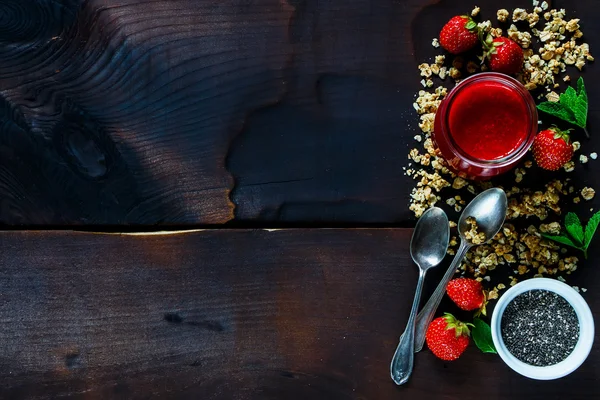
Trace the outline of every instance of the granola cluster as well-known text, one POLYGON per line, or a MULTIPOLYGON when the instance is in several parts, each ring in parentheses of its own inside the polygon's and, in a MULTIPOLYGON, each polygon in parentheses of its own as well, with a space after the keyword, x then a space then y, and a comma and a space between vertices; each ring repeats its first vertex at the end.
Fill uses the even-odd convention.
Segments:
MULTIPOLYGON (((578 258, 574 256, 568 256, 566 250, 551 241, 542 238, 540 233, 558 234, 561 230, 561 225, 557 221, 547 224, 542 224, 537 228, 532 224, 521 232, 512 223, 506 223, 498 234, 490 242, 475 247, 468 252, 458 272, 464 275, 469 274, 479 281, 490 281, 489 271, 494 271, 497 267, 508 268, 513 272, 509 277, 511 287, 520 280, 534 277, 568 275, 577 269, 578 258)), ((497 299, 499 291, 506 288, 506 284, 500 283, 489 291, 488 299, 497 299)), ((450 242, 452 255, 454 252, 457 241, 454 236, 450 242)))
POLYGON ((475 245, 479 245, 485 243, 486 239, 486 236, 484 232, 480 232, 477 223, 476 219, 473 217, 467 217, 466 222, 470 227, 469 231, 465 231, 465 239, 469 242, 475 245))
POLYGON ((590 53, 590 49, 588 43, 579 43, 578 39, 582 38, 583 34, 579 24, 579 19, 565 20, 565 9, 546 11, 548 7, 546 1, 539 6, 534 7, 533 12, 529 13, 523 10, 519 13, 513 13, 513 22, 523 20, 523 13, 532 33, 520 31, 514 23, 508 30, 508 36, 520 44, 524 49, 524 71, 522 80, 528 90, 533 90, 540 86, 546 87, 546 91, 560 86, 555 77, 564 73, 562 80, 566 82, 571 80, 570 76, 566 74, 567 66, 575 66, 580 72, 588 61, 594 61, 594 57, 590 53), (539 39, 541 44, 537 52, 530 48, 532 34, 539 39), (537 28, 542 13, 545 24, 543 29, 537 28))
POLYGON ((554 180, 545 185, 545 190, 532 192, 528 190, 523 190, 517 187, 513 187, 507 194, 509 198, 507 215, 507 219, 515 219, 521 217, 529 218, 535 215, 540 221, 544 221, 548 216, 548 211, 552 211, 557 215, 561 215, 561 209, 559 204, 561 199, 561 195, 567 195, 568 193, 563 182, 559 180, 554 180))
MULTIPOLYGON (((529 222, 529 217, 534 217, 541 222, 547 220, 550 211, 553 215, 561 215, 560 205, 561 197, 573 192, 573 188, 558 180, 554 180, 545 185, 545 191, 535 191, 513 187, 506 191, 509 201, 507 220, 500 232, 486 244, 485 237, 475 239, 480 243, 485 243, 470 249, 459 269, 460 273, 474 276, 478 281, 491 281, 488 272, 493 271, 499 266, 511 268, 510 285, 516 284, 520 279, 547 275, 570 274, 577 269, 578 257, 568 255, 568 251, 551 241, 542 238, 541 233, 558 235, 563 228, 559 222, 540 223, 537 227, 529 222)), ((491 300, 498 297, 498 291, 507 287, 501 282, 490 291, 491 300)), ((458 244, 456 237, 451 237, 448 254, 454 255, 458 244)), ((466 238, 477 244, 472 238, 478 232, 471 230, 465 234, 466 238)), ((476 221, 466 220, 474 228, 476 221)))
MULTIPOLYGON (((523 73, 518 77, 528 90, 533 90, 541 86, 549 91, 560 86, 557 77, 563 73, 562 79, 565 83, 571 80, 570 76, 566 74, 567 66, 575 66, 580 72, 587 62, 594 61, 594 57, 590 53, 589 43, 582 43, 580 39, 584 36, 579 23, 580 19, 565 19, 566 13, 565 9, 550 9, 546 1, 541 2, 534 0, 533 4, 534 8, 531 12, 521 8, 517 8, 511 13, 505 9, 497 10, 497 20, 501 23, 513 23, 506 29, 506 36, 518 43, 524 50, 524 64, 523 73), (540 43, 537 49, 532 48, 534 37, 540 43)), ((478 24, 484 31, 495 37, 501 36, 504 31, 500 28, 493 28, 490 21, 484 21, 478 24)))
MULTIPOLYGON (((540 233, 559 234, 562 228, 560 223, 561 207, 569 196, 574 203, 591 200, 595 195, 594 189, 587 187, 580 190, 571 185, 569 178, 555 179, 546 183, 542 189, 536 190, 526 187, 526 174, 533 164, 529 159, 514 171, 514 184, 504 182, 474 182, 466 180, 452 173, 434 145, 431 136, 434 129, 435 116, 440 103, 448 93, 448 88, 459 83, 465 77, 488 68, 478 60, 466 60, 461 56, 446 57, 438 54, 432 63, 423 63, 418 66, 422 86, 413 105, 420 119, 419 126, 421 133, 413 137, 418 144, 410 150, 408 166, 403 169, 416 183, 412 191, 409 208, 417 218, 428 208, 439 203, 459 214, 468 198, 490 187, 502 187, 509 198, 507 221, 499 234, 486 243, 485 235, 477 231, 476 221, 468 220, 472 228, 467 234, 470 240, 485 243, 474 247, 468 252, 460 269, 460 273, 474 276, 478 280, 492 281, 488 273, 500 266, 511 269, 508 285, 513 285, 520 279, 547 275, 556 276, 560 279, 577 269, 578 258, 570 255, 567 249, 542 237, 540 233)), ((549 9, 548 3, 533 0, 533 11, 518 8, 512 11, 501 9, 496 14, 498 21, 507 25, 505 35, 517 42, 524 50, 525 58, 523 72, 516 77, 530 90, 545 90, 537 98, 545 96, 550 101, 559 101, 559 95, 553 90, 559 86, 561 73, 563 82, 571 81, 566 69, 571 66, 581 70, 586 63, 594 60, 590 53, 588 43, 582 43, 583 34, 578 19, 565 20, 566 10, 549 9)), ((479 22, 479 28, 495 37, 503 35, 503 28, 495 27, 490 20, 479 22)), ((506 285, 499 282, 489 293, 489 299, 495 299, 506 285)), ((598 158, 595 152, 588 155, 580 154, 578 158, 580 165, 598 158)), ((457 237, 452 237, 448 254, 455 254, 458 243, 457 237)), ((564 171, 571 172, 576 168, 575 159, 564 166, 564 171)), ((580 142, 573 142, 574 151, 580 150, 580 142)), ((433 47, 440 47, 438 38, 432 40, 433 47)), ((481 11, 478 7, 471 12, 474 17, 481 11)), ((450 221, 451 227, 456 227, 456 222, 450 221)))

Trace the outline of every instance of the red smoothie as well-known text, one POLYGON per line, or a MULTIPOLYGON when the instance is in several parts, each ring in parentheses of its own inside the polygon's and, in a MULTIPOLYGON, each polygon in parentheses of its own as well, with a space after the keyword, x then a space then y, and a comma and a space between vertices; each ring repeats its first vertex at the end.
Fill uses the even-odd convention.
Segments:
POLYGON ((459 176, 471 179, 487 179, 509 171, 520 161, 527 152, 533 141, 537 132, 538 117, 534 99, 521 83, 509 76, 492 72, 483 72, 466 78, 453 88, 440 105, 435 116, 435 126, 432 137, 439 151, 450 169, 459 176))
POLYGON ((518 92, 502 83, 491 81, 482 81, 465 87, 453 101, 450 109, 448 122, 450 135, 458 148, 469 156, 477 159, 489 161, 502 159, 516 151, 527 140, 531 126, 529 109, 523 98, 518 92))

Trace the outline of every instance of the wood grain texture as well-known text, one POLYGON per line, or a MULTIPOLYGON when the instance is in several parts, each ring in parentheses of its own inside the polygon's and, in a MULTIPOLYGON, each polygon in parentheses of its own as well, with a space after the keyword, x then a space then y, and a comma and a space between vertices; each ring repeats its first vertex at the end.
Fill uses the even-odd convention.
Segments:
MULTIPOLYGON (((0 223, 12 224, 218 224, 230 221, 353 223, 406 223, 412 218, 406 206, 412 182, 401 173, 418 122, 411 104, 419 87, 416 66, 437 52, 429 44, 445 20, 478 4, 486 17, 492 17, 498 5, 490 0, 442 1, 402 0, 230 0, 223 2, 196 0, 34 0, 2 0, 0 4, 0 223)), ((600 48, 600 32, 589 25, 600 16, 594 1, 555 0, 554 5, 567 8, 581 18, 591 49, 600 48)), ((590 131, 596 131, 600 109, 600 78, 591 64, 586 75, 591 102, 590 131)), ((530 0, 506 0, 503 7, 530 6, 530 0)), ((589 150, 597 149, 599 135, 594 135, 589 150)), ((596 173, 583 178, 597 185, 596 173)))
POLYGON ((245 1, 218 2, 181 0, 169 1, 67 1, 43 0, 28 2, 10 0, 0 3, 0 82, 3 117, 0 146, 3 150, 1 190, 4 205, 3 222, 40 224, 49 223, 222 223, 233 217, 233 208, 228 195, 234 182, 223 166, 229 143, 239 130, 247 113, 278 100, 286 88, 282 73, 293 52, 287 36, 292 7, 276 0, 268 0, 255 4, 245 1))
MULTIPOLYGON (((151 398, 229 399, 477 399, 588 399, 597 398, 599 350, 596 344, 587 362, 571 376, 555 382, 538 382, 522 378, 508 369, 497 356, 480 354, 472 345, 457 362, 443 363, 426 350, 418 355, 414 375, 407 387, 397 388, 389 377, 389 362, 407 318, 418 271, 410 261, 407 246, 412 231, 403 229, 353 230, 222 230, 169 235, 128 236, 62 232, 0 232, 0 322, 0 398, 146 399, 151 398)), ((599 278, 597 268, 582 268, 570 283, 583 285, 599 278)), ((599 293, 591 287, 585 296, 595 313, 600 305, 599 293)), ((427 291, 431 291, 441 269, 429 275, 427 291)))

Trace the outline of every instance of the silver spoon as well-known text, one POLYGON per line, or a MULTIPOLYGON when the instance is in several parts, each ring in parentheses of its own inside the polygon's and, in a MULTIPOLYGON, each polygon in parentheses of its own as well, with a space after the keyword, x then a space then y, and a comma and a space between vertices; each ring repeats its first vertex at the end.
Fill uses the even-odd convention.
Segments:
POLYGON ((395 383, 399 385, 406 383, 412 373, 414 357, 415 319, 420 301, 425 274, 428 269, 436 266, 444 259, 448 247, 450 231, 448 217, 442 209, 434 207, 427 210, 419 219, 413 233, 410 245, 410 255, 419 268, 419 277, 409 319, 405 330, 401 338, 392 360, 390 367, 391 376, 395 383))
POLYGON ((416 318, 415 331, 415 352, 419 352, 422 348, 424 344, 426 331, 445 293, 447 284, 452 278, 456 270, 460 265, 468 250, 476 244, 466 238, 465 232, 469 231, 471 227, 467 222, 467 218, 472 217, 476 219, 478 231, 485 233, 486 242, 492 239, 501 229, 505 220, 507 209, 507 197, 504 191, 498 188, 491 188, 481 193, 472 200, 467 206, 462 213, 458 223, 458 228, 461 241, 460 245, 452 262, 439 284, 430 298, 416 318))

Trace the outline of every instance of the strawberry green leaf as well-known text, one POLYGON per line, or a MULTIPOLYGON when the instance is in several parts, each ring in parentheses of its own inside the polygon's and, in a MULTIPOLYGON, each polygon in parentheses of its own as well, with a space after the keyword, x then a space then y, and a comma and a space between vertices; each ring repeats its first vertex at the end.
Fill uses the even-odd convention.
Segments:
POLYGON ((491 330, 490 326, 486 322, 476 317, 473 321, 474 328, 472 330, 472 336, 475 343, 480 350, 484 353, 490 353, 497 354, 497 352, 492 339, 491 330))
POLYGON ((477 27, 477 23, 475 21, 471 20, 465 25, 465 28, 468 30, 473 30, 477 27))
POLYGON ((562 235, 557 236, 555 235, 550 235, 542 233, 541 236, 545 238, 565 245, 568 246, 578 249, 582 248, 581 247, 575 244, 569 237, 562 235))
POLYGON ((600 222, 600 211, 599 211, 592 216, 588 222, 585 229, 584 240, 584 245, 586 249, 588 248, 600 222))
POLYGON ((583 228, 578 216, 574 212, 569 212, 565 218, 565 227, 567 232, 572 238, 574 243, 581 247, 584 243, 584 233, 583 228))

